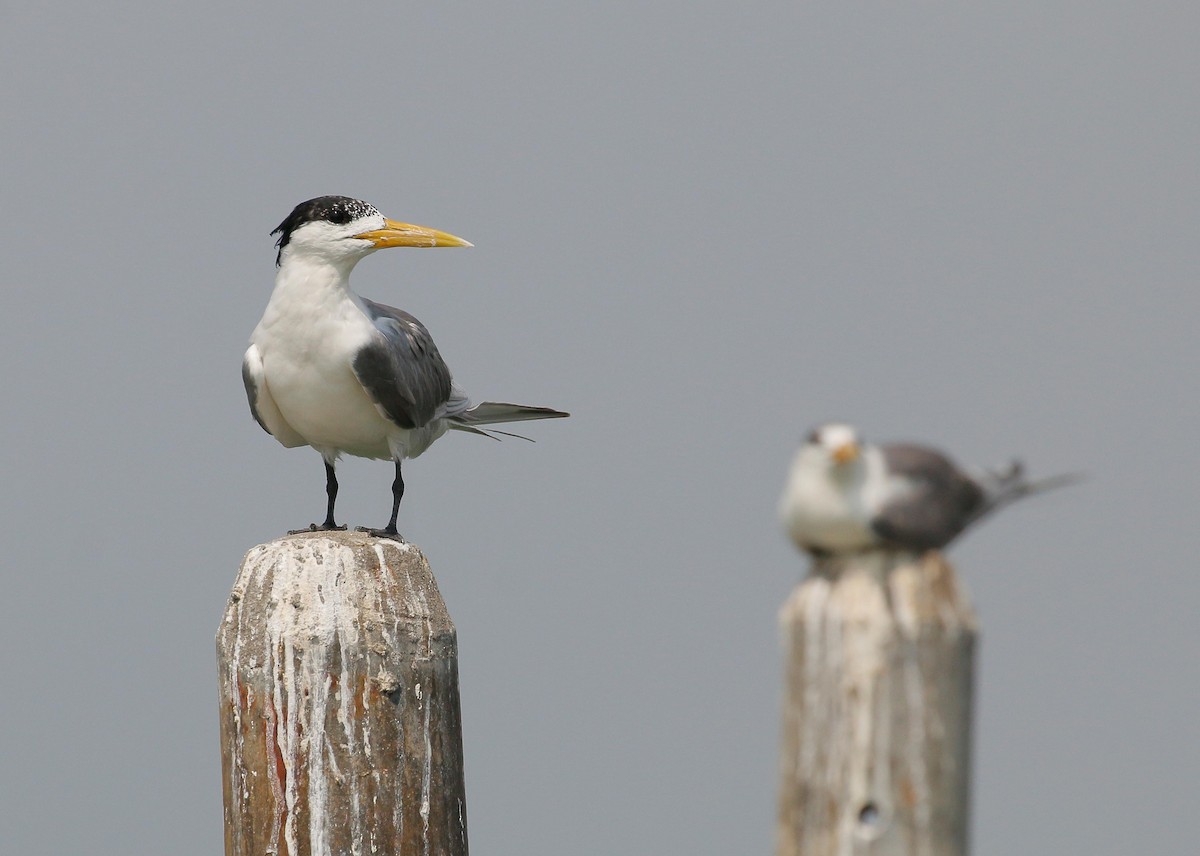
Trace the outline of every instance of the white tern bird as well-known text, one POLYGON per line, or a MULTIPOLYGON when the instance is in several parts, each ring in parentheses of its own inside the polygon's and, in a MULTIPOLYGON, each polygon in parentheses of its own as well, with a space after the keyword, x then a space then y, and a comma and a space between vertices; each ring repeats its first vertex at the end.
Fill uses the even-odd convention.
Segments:
POLYGON ((874 445, 863 443, 852 425, 831 423, 815 428, 795 456, 778 511, 787 532, 798 547, 815 555, 849 553, 883 547, 903 548, 918 551, 942 548, 974 523, 999 508, 1021 498, 1078 481, 1078 475, 1063 475, 1032 482, 1026 478, 1018 461, 1003 469, 968 474, 938 450, 910 444, 874 445))
POLYGON ((242 373, 252 413, 260 425, 286 447, 309 445, 324 458, 328 511, 323 524, 312 524, 308 530, 346 529, 335 522, 334 510, 338 487, 334 465, 341 454, 395 461, 391 518, 382 530, 363 530, 379 536, 397 538, 397 517, 404 489, 400 462, 418 456, 449 429, 494 436, 484 425, 569 416, 555 409, 496 402, 473 404, 455 382, 425 326, 410 314, 359 296, 349 288, 350 273, 361 259, 379 249, 394 247, 471 247, 470 243, 445 232, 386 219, 372 204, 341 196, 325 196, 303 202, 271 233, 278 235, 277 277, 273 292, 244 357, 242 373))

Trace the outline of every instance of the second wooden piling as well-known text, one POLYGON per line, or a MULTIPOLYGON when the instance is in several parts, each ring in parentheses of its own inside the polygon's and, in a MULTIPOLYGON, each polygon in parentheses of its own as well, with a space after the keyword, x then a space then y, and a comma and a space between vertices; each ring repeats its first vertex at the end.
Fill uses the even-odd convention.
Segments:
POLYGON ((952 568, 935 551, 924 555, 881 551, 816 561, 809 577, 796 587, 780 615, 787 659, 777 840, 777 856, 966 856, 968 843, 971 718, 976 619, 952 568))

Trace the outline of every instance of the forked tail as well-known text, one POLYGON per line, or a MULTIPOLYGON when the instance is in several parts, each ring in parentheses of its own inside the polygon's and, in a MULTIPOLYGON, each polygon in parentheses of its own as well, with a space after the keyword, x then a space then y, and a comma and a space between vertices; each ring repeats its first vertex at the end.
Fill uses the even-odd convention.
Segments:
POLYGON ((1014 461, 1004 470, 988 470, 979 478, 979 482, 985 493, 985 499, 974 518, 976 520, 1018 500, 1048 491, 1078 483, 1084 480, 1085 475, 1081 473, 1065 473, 1033 481, 1025 477, 1023 464, 1019 461, 1014 461))
POLYGON ((497 439, 496 434, 519 438, 533 442, 531 438, 509 432, 482 428, 478 426, 533 420, 569 417, 569 413, 546 407, 532 406, 500 402, 483 402, 450 419, 450 429, 479 434, 497 439))

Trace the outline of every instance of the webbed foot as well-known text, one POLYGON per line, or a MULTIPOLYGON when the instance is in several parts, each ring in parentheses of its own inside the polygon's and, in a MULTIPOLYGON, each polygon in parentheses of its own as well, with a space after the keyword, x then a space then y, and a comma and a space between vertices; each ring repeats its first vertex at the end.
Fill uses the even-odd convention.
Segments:
POLYGON ((375 529, 367 527, 356 527, 356 531, 366 533, 377 538, 385 538, 398 541, 402 543, 406 543, 402 535, 400 535, 394 525, 390 525, 382 529, 375 529))
POLYGON ((311 532, 326 531, 346 531, 347 525, 338 525, 329 520, 322 524, 310 524, 307 528, 287 531, 289 535, 302 534, 311 532))

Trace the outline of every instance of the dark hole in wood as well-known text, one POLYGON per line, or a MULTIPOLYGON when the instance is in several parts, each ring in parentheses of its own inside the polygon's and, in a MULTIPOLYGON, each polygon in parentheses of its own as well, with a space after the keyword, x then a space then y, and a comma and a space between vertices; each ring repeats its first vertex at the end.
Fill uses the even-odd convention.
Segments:
POLYGON ((880 814, 878 809, 873 802, 867 802, 861 809, 859 815, 859 820, 862 825, 875 826, 880 820, 880 814))

